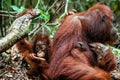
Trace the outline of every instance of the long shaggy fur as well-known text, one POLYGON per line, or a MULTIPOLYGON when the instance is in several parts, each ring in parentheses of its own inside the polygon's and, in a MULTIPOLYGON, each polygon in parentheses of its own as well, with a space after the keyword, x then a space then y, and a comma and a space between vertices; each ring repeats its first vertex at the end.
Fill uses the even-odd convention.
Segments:
POLYGON ((99 4, 96 4, 91 8, 86 11, 87 12, 78 13, 66 16, 63 21, 63 22, 57 31, 54 37, 52 49, 52 56, 49 70, 49 74, 52 80, 111 80, 111 78, 108 72, 109 72, 115 68, 116 64, 114 56, 110 50, 107 51, 104 56, 102 60, 104 64, 99 64, 97 61, 97 55, 94 54, 90 49, 88 45, 90 43, 96 42, 105 43, 112 40, 111 37, 111 32, 112 16, 112 12, 107 6, 99 4), (85 51, 80 50, 79 48, 75 48, 75 47, 78 42, 82 42, 86 49, 85 51), (108 56, 105 56, 106 55, 108 56), (112 66, 114 67, 111 67, 112 66))

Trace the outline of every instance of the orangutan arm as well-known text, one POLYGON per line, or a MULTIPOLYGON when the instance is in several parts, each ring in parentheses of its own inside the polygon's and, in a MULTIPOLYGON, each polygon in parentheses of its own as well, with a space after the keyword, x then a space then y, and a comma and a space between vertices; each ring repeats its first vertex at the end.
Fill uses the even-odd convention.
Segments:
POLYGON ((62 76, 62 79, 69 80, 101 80, 99 79, 103 80, 106 79, 107 80, 111 80, 110 76, 108 75, 110 74, 102 70, 97 67, 94 67, 94 68, 90 66, 85 63, 80 62, 78 61, 74 61, 76 60, 72 57, 69 57, 65 59, 60 66, 62 68, 59 68, 58 73, 60 74, 59 78, 60 80, 62 76))
POLYGON ((115 58, 115 56, 109 48, 110 47, 103 45, 105 44, 97 43, 91 43, 93 44, 89 44, 91 50, 95 52, 96 53, 98 57, 98 61, 100 68, 101 68, 108 72, 112 71, 114 68, 115 70, 115 68, 117 64, 115 58))
POLYGON ((105 71, 109 72, 115 69, 115 68, 117 64, 116 60, 114 55, 110 49, 108 49, 104 54, 100 62, 99 63, 100 68, 104 69, 105 71))

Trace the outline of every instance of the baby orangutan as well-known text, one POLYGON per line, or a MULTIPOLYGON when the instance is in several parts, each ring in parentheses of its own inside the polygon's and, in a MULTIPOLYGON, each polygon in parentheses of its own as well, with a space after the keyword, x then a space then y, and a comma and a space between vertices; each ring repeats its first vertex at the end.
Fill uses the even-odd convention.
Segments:
POLYGON ((48 39, 48 36, 45 36, 41 37, 41 35, 36 35, 35 40, 34 38, 33 43, 31 43, 28 41, 24 39, 17 42, 16 45, 20 53, 22 53, 24 59, 30 66, 30 70, 27 70, 27 74, 32 75, 39 75, 43 78, 41 79, 45 79, 47 80, 47 75, 46 77, 45 72, 48 67, 48 61, 49 55, 48 57, 49 52, 48 54, 49 50, 49 46, 48 42, 45 41, 50 41, 45 39, 48 39))

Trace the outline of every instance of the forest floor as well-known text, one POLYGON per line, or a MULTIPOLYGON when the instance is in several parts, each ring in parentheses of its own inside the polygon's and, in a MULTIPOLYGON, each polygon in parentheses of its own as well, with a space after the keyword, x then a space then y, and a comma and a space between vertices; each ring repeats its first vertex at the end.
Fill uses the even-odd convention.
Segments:
MULTIPOLYGON (((40 78, 40 74, 39 76, 28 76, 26 73, 26 68, 30 66, 26 66, 25 62, 24 64, 23 61, 23 57, 17 50, 15 46, 13 47, 9 50, 6 51, 8 52, 1 53, 0 56, 0 80, 41 80, 40 78)), ((119 60, 117 60, 119 63, 116 70, 112 71, 112 75, 116 78, 113 80, 120 80, 120 57, 119 60)))
POLYGON ((40 75, 36 76, 30 76, 26 74, 28 68, 30 68, 30 66, 23 61, 23 57, 22 54, 20 54, 15 46, 14 46, 10 49, 6 51, 8 52, 1 53, 0 56, 0 80, 41 80, 40 77, 40 75))

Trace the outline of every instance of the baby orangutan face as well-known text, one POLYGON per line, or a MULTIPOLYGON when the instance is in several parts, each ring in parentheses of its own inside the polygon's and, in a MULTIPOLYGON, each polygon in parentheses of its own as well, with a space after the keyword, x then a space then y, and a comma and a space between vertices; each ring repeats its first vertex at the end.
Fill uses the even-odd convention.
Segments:
POLYGON ((46 42, 45 44, 43 41, 40 41, 36 43, 36 47, 35 47, 37 54, 38 57, 44 57, 45 56, 45 52, 47 48, 46 42))

